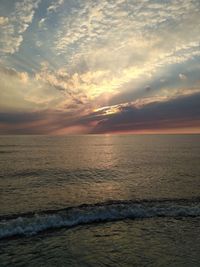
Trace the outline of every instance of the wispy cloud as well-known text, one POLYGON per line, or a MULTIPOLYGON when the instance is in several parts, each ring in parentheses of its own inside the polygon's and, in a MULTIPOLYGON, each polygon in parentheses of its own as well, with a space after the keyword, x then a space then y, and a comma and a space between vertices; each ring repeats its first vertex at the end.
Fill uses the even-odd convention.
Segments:
POLYGON ((64 0, 55 0, 47 9, 47 10, 49 13, 54 12, 56 12, 59 7, 64 3, 64 0))
MULTIPOLYGON (((180 64, 196 56, 200 56, 199 39, 200 30, 198 26, 200 22, 199 9, 199 3, 196 1, 170 1, 163 4, 159 1, 152 3, 152 1, 141 1, 135 5, 132 1, 119 1, 110 1, 82 2, 77 6, 71 6, 70 12, 61 16, 59 28, 54 44, 55 53, 63 56, 66 60, 68 69, 78 73, 86 72, 89 70, 96 71, 103 70, 106 76, 101 78, 106 80, 107 71, 110 71, 110 83, 106 85, 108 90, 118 92, 122 91, 126 83, 132 81, 136 84, 138 79, 147 79, 161 68, 175 64, 180 64)), ((96 85, 102 89, 102 83, 96 85)))
POLYGON ((38 110, 44 110, 50 108, 57 109, 64 98, 61 93, 45 83, 39 82, 25 72, 19 72, 14 69, 12 69, 1 67, 0 70, 0 82, 1 86, 0 95, 0 112, 6 111, 5 112, 11 111, 18 112, 16 111, 24 112, 28 112, 38 110))
POLYGON ((19 48, 23 40, 23 34, 27 29, 32 21, 35 11, 35 10, 38 6, 40 0, 33 1, 29 0, 24 0, 20 2, 15 2, 14 12, 10 13, 8 17, 1 17, 0 20, 1 33, 0 34, 0 53, 8 53, 12 54, 16 52, 19 48))

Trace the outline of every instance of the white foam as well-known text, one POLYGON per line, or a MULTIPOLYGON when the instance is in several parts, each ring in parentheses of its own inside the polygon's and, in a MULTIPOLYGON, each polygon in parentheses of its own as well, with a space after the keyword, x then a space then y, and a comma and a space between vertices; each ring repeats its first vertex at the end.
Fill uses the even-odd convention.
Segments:
POLYGON ((16 236, 31 236, 49 229, 54 229, 62 227, 71 227, 73 226, 101 221, 101 222, 106 221, 119 220, 128 218, 137 219, 155 217, 184 217, 193 216, 195 217, 200 216, 200 203, 198 202, 191 203, 191 202, 182 203, 171 201, 157 202, 152 201, 150 202, 128 202, 108 203, 92 205, 88 205, 57 211, 30 215, 28 216, 24 215, 24 216, 13 219, 2 220, 0 223, 0 239, 16 236))

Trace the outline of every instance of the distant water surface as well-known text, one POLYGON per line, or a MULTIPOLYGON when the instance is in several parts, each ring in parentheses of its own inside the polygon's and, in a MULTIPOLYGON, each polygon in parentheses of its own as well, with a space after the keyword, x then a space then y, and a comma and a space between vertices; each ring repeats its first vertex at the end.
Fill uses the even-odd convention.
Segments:
POLYGON ((43 136, 0 136, 0 249, 2 253, 0 257, 0 266, 56 266, 112 266, 199 266, 200 259, 198 253, 200 245, 199 235, 200 219, 200 135, 87 135, 83 136, 67 136, 63 137, 43 136))

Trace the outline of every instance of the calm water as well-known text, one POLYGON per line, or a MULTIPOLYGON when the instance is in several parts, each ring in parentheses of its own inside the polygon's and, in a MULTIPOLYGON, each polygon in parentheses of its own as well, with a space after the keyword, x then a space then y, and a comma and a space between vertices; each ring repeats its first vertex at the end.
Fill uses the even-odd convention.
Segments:
POLYGON ((86 136, 49 137, 41 136, 0 136, 0 266, 200 266, 200 135, 163 135, 135 136, 131 135, 113 136, 86 136))

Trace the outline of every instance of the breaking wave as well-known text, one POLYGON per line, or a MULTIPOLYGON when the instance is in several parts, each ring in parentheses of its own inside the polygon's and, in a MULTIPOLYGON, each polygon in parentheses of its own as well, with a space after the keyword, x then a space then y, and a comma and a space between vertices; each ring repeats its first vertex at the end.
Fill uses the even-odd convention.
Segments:
POLYGON ((75 207, 70 207, 60 210, 54 210, 35 213, 17 214, 19 215, 5 216, 0 218, 0 239, 8 238, 16 236, 31 236, 44 231, 63 227, 67 227, 67 228, 83 224, 88 224, 96 222, 102 222, 129 219, 137 219, 157 217, 195 217, 200 216, 200 202, 198 198, 197 200, 163 200, 149 201, 145 200, 141 201, 113 201, 102 203, 83 205, 75 207))

